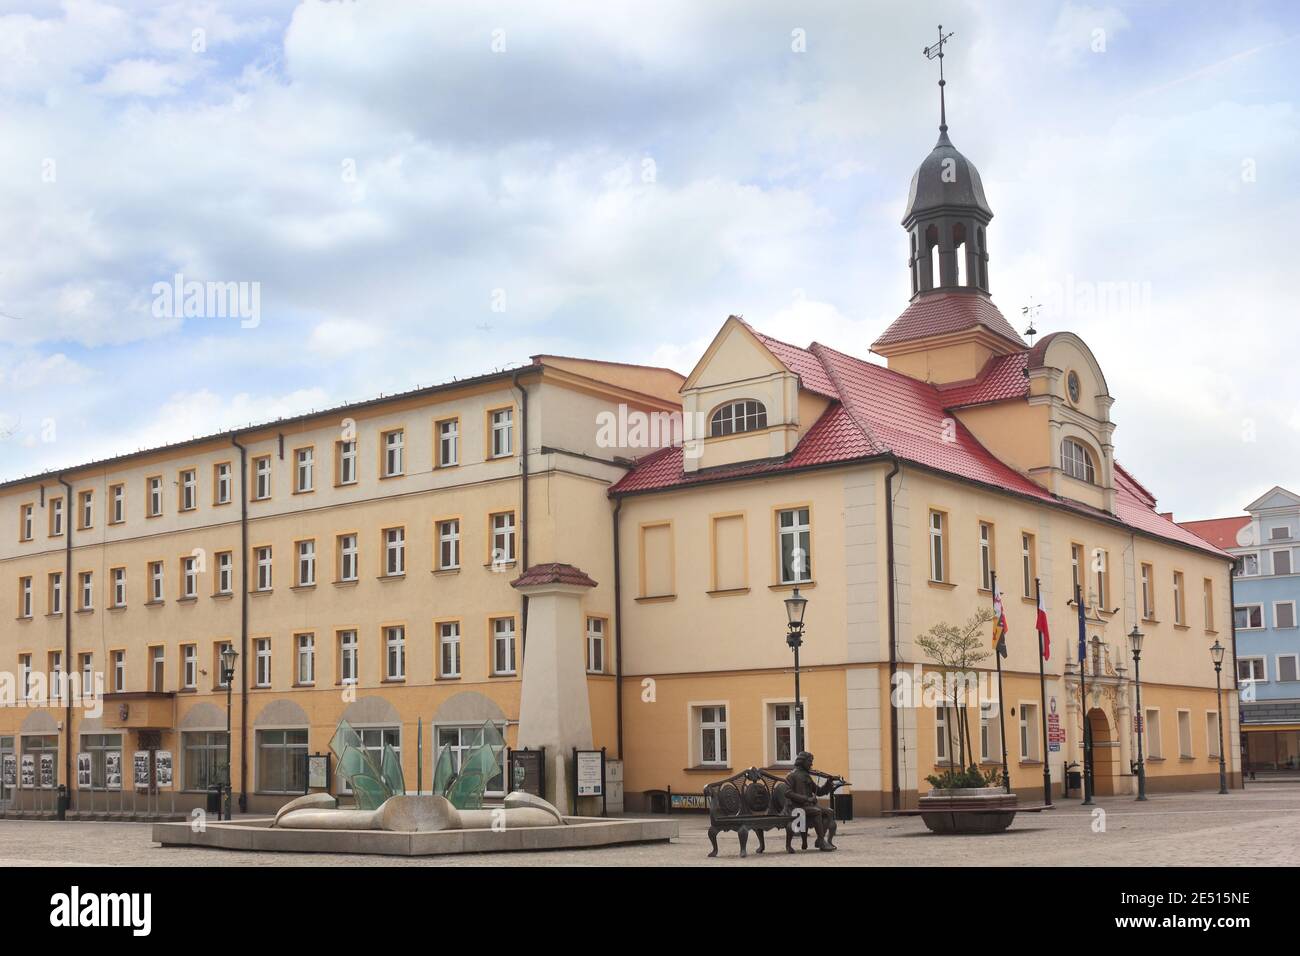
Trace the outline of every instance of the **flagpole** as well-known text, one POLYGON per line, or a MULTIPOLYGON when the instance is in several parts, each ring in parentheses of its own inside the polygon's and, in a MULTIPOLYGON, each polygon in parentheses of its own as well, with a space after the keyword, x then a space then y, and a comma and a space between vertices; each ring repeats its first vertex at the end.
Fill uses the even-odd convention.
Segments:
MULTIPOLYGON (((1007 794, 1011 792, 1008 768, 1004 713, 1002 672, 1001 663, 1002 656, 1000 647, 995 647, 995 660, 997 668, 999 725, 1001 743, 1002 767, 1004 789, 1007 794)), ((998 597, 996 571, 991 571, 991 583, 995 606, 998 602, 998 597)), ((999 645, 1004 645, 1005 633, 1000 633, 999 638, 999 645)), ((1000 621, 995 620, 995 631, 999 627, 1000 621)))
POLYGON ((1041 627, 1037 626, 1037 608, 1042 608, 1041 585, 1037 576, 1035 580, 1036 618, 1036 629, 1038 634, 1040 682, 1040 709, 1042 717, 1044 805, 1052 806, 1050 762, 1050 743, 1047 736, 1047 710, 1045 686, 1045 656, 1044 635, 1041 627))
POLYGON ((1081 805, 1092 805, 1091 752, 1091 736, 1086 694, 1086 631, 1080 584, 1075 584, 1075 600, 1079 623, 1079 655, 1078 662, 1080 678, 1081 700, 1080 708, 1082 723, 1084 757, 1083 772, 1083 786, 1084 798, 1081 805))

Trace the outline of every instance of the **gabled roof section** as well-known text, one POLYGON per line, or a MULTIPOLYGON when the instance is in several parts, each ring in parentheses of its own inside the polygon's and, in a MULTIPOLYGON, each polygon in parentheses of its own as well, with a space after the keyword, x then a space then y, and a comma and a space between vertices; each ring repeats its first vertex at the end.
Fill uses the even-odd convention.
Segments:
POLYGON ((1240 547, 1237 536, 1242 529, 1248 525, 1251 519, 1246 515, 1231 517, 1180 522, 1179 526, 1217 547, 1224 550, 1240 547))
POLYGON ((950 409, 973 406, 1027 397, 1029 393, 1027 370, 1029 353, 1024 350, 1004 355, 991 357, 975 380, 939 386, 946 406, 950 409))
POLYGON ((823 397, 837 399, 838 393, 826 370, 810 351, 790 344, 766 335, 753 329, 745 323, 758 340, 764 344, 783 365, 798 376, 802 387, 823 397))
POLYGON ((770 364, 773 373, 787 367, 772 351, 766 342, 740 316, 732 315, 727 318, 679 389, 684 392, 698 385, 702 376, 724 344, 732 335, 742 334, 751 340, 770 364))
POLYGON ((1287 508, 1300 505, 1300 496, 1279 486, 1274 487, 1254 501, 1247 505, 1245 510, 1249 512, 1275 508, 1287 508))
POLYGON ((983 294, 967 292, 932 292, 917 296, 904 311, 871 346, 871 351, 878 351, 883 347, 982 328, 1004 340, 1019 351, 1028 348, 990 298, 983 294))

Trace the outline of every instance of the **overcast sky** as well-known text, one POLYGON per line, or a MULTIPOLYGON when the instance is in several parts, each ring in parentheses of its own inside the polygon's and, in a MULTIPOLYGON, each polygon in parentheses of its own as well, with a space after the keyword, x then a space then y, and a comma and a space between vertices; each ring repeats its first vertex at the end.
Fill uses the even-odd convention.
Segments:
POLYGON ((729 313, 801 345, 815 339, 859 356, 907 303, 906 238, 899 224, 909 179, 937 137, 937 70, 920 54, 940 23, 955 33, 945 61, 951 139, 980 168, 995 217, 989 233, 993 298, 1019 329, 1027 301, 1042 303, 1037 329, 1077 331, 1098 355, 1114 398, 1117 456, 1180 519, 1231 514, 1276 483, 1300 491, 1300 404, 1294 276, 1300 263, 1300 123, 1295 104, 1300 14, 1290 2, 980 3, 539 2, 131 2, 0 0, 0 475, 3 479, 522 362, 541 351, 671 366, 686 373, 729 313), (258 319, 157 315, 155 283, 185 280, 246 283, 260 295, 258 319))

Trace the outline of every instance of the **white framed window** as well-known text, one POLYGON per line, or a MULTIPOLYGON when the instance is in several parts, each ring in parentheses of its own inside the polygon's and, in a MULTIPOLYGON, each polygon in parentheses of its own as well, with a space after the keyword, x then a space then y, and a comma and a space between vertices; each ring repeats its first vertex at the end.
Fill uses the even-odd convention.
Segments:
POLYGON ((384 449, 384 477, 390 477, 403 475, 404 431, 400 429, 383 433, 384 449))
POLYGON ((126 578, 126 568, 122 567, 112 569, 112 585, 113 589, 112 604, 113 608, 122 608, 126 606, 127 601, 126 578))
POLYGON ((262 687, 271 687, 272 673, 272 646, 270 638, 259 638, 254 641, 255 653, 255 686, 262 687))
POLYGON ((1020 754, 1020 760, 1040 760, 1039 726, 1038 704, 1021 702, 1019 706, 1020 754))
POLYGON ((289 730, 260 730, 256 732, 256 788, 259 793, 303 794, 307 789, 306 758, 308 742, 308 729, 289 730))
POLYGON ((80 610, 92 610, 94 607, 93 584, 93 572, 80 572, 79 576, 80 610))
POLYGON ((1279 540, 1289 540, 1292 536, 1289 525, 1280 525, 1270 528, 1269 533, 1269 539, 1274 541, 1279 540))
POLYGON ((1242 657, 1237 659, 1237 673, 1239 682, 1267 682, 1265 660, 1261 657, 1242 657))
POLYGON ((1023 596, 1027 598, 1036 598, 1035 583, 1036 572, 1035 543, 1034 535, 1027 533, 1021 533, 1022 555, 1023 596))
POLYGON ((948 716, 944 701, 940 700, 934 709, 935 719, 935 745, 936 763, 944 763, 949 762, 949 747, 948 716))
POLYGON ((1279 683, 1288 682, 1295 682, 1300 679, 1300 673, 1298 673, 1298 661, 1300 657, 1296 654, 1278 654, 1275 659, 1275 666, 1276 678, 1279 683))
POLYGON ((514 617, 494 618, 491 623, 493 639, 493 673, 497 675, 513 675, 516 671, 516 632, 514 617))
POLYGON ((180 472, 180 511, 193 511, 197 506, 197 497, 198 491, 196 470, 188 469, 180 472))
POLYGON ((1163 757, 1162 734, 1160 719, 1160 713, 1158 709, 1147 709, 1145 715, 1144 726, 1147 754, 1150 758, 1159 759, 1163 757))
POLYGON ((31 681, 32 667, 31 654, 23 654, 19 656, 20 674, 20 686, 23 700, 27 700, 31 698, 31 681))
POLYGON ((459 420, 454 418, 438 422, 438 436, 439 444, 438 461, 439 467, 450 467, 458 464, 459 444, 459 420))
POLYGON ((755 400, 740 400, 725 404, 714 411, 710 419, 710 437, 721 437, 733 434, 767 428, 767 413, 763 403, 755 400))
POLYGON ((1173 588, 1174 610, 1175 624, 1182 625, 1186 623, 1184 576, 1182 572, 1176 571, 1172 574, 1173 588))
POLYGON ((54 651, 49 653, 50 691, 50 697, 53 701, 62 699, 64 686, 62 671, 62 652, 54 651))
POLYGON ((445 678, 454 678, 461 676, 461 641, 460 624, 457 620, 439 623, 439 676, 445 678))
POLYGON ((80 523, 81 529, 89 529, 93 527, 94 523, 93 498, 93 491, 88 491, 81 492, 80 501, 81 508, 80 523))
POLYGON ((49 606, 50 610, 49 613, 57 615, 63 613, 63 578, 62 573, 57 572, 50 574, 49 606))
POLYGON ((223 653, 228 648, 233 645, 228 641, 218 642, 215 646, 214 673, 216 678, 216 687, 223 689, 227 687, 228 683, 224 678, 224 671, 225 667, 223 653))
POLYGON ((711 705, 697 708, 698 724, 700 764, 724 766, 728 763, 728 730, 726 705, 711 705))
POLYGON ((777 510, 778 550, 780 564, 780 584, 810 583, 812 579, 811 570, 810 509, 806 507, 777 510))
POLYGON ((64 502, 62 498, 50 498, 50 536, 59 536, 63 535, 64 502))
POLYGON ((337 480, 340 485, 350 485, 357 482, 357 440, 345 440, 339 442, 337 446, 338 452, 337 458, 338 464, 337 480))
POLYGON ((1143 563, 1141 567, 1141 588, 1142 616, 1144 620, 1152 620, 1154 616, 1153 571, 1152 565, 1143 563))
POLYGON ((1178 731, 1180 757, 1187 758, 1194 756, 1193 752, 1191 720, 1191 713, 1187 710, 1178 710, 1176 714, 1178 731))
POLYGON ((20 517, 20 541, 32 541, 34 534, 33 524, 34 522, 34 505, 30 504, 25 504, 21 506, 20 517))
POLYGON ((32 579, 29 575, 20 579, 20 612, 19 616, 23 618, 33 618, 33 588, 32 579))
POLYGON ((233 552, 219 552, 217 556, 217 593, 223 595, 231 594, 233 590, 233 552))
POLYGON ((510 456, 513 452, 513 409, 509 408, 495 410, 490 413, 491 419, 491 457, 496 458, 510 456))
POLYGON ((356 630, 345 630, 338 633, 340 682, 344 684, 355 684, 358 679, 358 636, 356 630))
POLYGON ((384 569, 385 576, 400 576, 405 574, 405 532, 403 527, 384 529, 384 544, 385 562, 384 569))
POLYGON ((384 627, 385 643, 386 679, 391 681, 404 680, 405 676, 405 627, 398 625, 384 627))
POLYGON ((1263 604, 1255 603, 1253 604, 1241 605, 1234 608, 1234 624, 1240 630, 1252 630, 1265 628, 1263 604))
POLYGON ((113 672, 113 687, 115 692, 121 692, 125 691, 125 650, 116 650, 112 652, 113 672))
POLYGON ((316 552, 314 540, 310 539, 297 542, 297 579, 296 586, 301 587, 313 587, 316 582, 316 552))
POLYGON ((214 504, 221 505, 230 503, 232 498, 231 465, 225 462, 214 465, 214 504))
POLYGON ((437 523, 439 546, 438 570, 453 570, 460 567, 460 519, 447 519, 437 523))
POLYGON ((1240 555, 1240 575, 1245 576, 1255 576, 1259 574, 1259 554, 1251 553, 1240 555))
POLYGON ((164 599, 164 567, 161 561, 149 563, 150 585, 150 603, 161 603, 164 599))
POLYGON ((116 524, 124 523, 125 518, 125 486, 121 484, 115 484, 110 489, 111 523, 116 524))
POLYGON ((339 581, 354 581, 358 580, 358 538, 355 532, 338 536, 339 581))
POLYGON ((151 685, 150 690, 156 693, 163 692, 165 688, 165 648, 161 646, 154 646, 150 649, 151 675, 151 685))
POLYGON ((945 561, 946 551, 944 538, 945 534, 945 517, 944 513, 932 510, 929 514, 928 522, 929 536, 930 580, 937 582, 944 582, 946 572, 945 561))
POLYGON ((1095 469, 1091 455, 1081 442, 1066 437, 1061 443, 1061 456, 1062 470, 1071 477, 1092 484, 1096 483, 1095 469))
POLYGON ((1292 573, 1292 567, 1291 552, 1289 548, 1285 550, 1277 550, 1272 552, 1272 573, 1275 575, 1288 575, 1292 573))
POLYGON ((1092 552, 1098 611, 1106 611, 1110 610, 1110 596, 1108 562, 1109 553, 1102 549, 1094 548, 1092 552))
MULTIPOLYGON (((436 725, 436 745, 439 752, 446 745, 450 754, 454 771, 459 772, 465 758, 470 752, 483 744, 483 732, 482 724, 465 726, 443 725, 436 725)), ((506 788, 504 770, 488 782, 485 791, 486 796, 504 796, 506 788)), ((502 748, 494 747, 498 757, 498 763, 504 768, 505 763, 502 748)), ((501 725, 498 729, 504 737, 505 726, 501 725)))
POLYGON ((993 526, 986 522, 979 522, 978 528, 979 534, 979 556, 981 579, 981 589, 992 591, 993 559, 993 526))
POLYGON ((605 619, 597 617, 588 617, 586 631, 587 657, 587 672, 592 673, 603 673, 605 668, 605 619))
POLYGON ((1001 744, 999 717, 996 702, 982 701, 980 707, 979 741, 981 762, 990 762, 1000 760, 1001 744))
POLYGON ((492 551, 491 556, 491 565, 496 566, 505 565, 515 560, 515 520, 514 511, 493 514, 490 518, 492 551))
POLYGON ((271 497, 272 489, 272 461, 270 456, 260 456, 254 460, 254 500, 266 500, 271 497))
POLYGON ((273 554, 271 546, 262 546, 255 549, 256 585, 256 591, 271 591, 273 586, 273 554))
POLYGON ((194 690, 197 685, 197 645, 187 644, 182 647, 182 685, 185 690, 194 690))
MULTIPOLYGON (((358 726, 353 728, 359 739, 359 749, 367 753, 378 767, 382 765, 385 747, 391 748, 400 761, 401 753, 401 728, 397 726, 358 726)), ((354 791, 340 775, 339 793, 350 794, 354 791)))
POLYGON ((82 687, 88 691, 94 686, 93 654, 89 653, 80 654, 82 687))
POLYGON ((1273 616, 1274 628, 1281 629, 1289 629, 1297 627, 1296 614, 1296 601, 1291 600, 1287 601, 1278 601, 1273 603, 1273 616))
POLYGON ((1082 587, 1083 579, 1082 574, 1083 550, 1081 545, 1071 544, 1072 599, 1078 593, 1085 602, 1088 596, 1082 594, 1082 587))
POLYGON ((187 599, 196 598, 198 590, 198 563, 195 557, 190 556, 182 559, 182 596, 187 599))
POLYGON ((296 680, 299 685, 315 684, 315 641, 314 634, 308 633, 300 633, 295 637, 297 667, 296 680))
POLYGON ((148 478, 148 516, 155 517, 162 515, 163 490, 162 492, 162 478, 158 476, 148 478))
POLYGON ((771 737, 773 743, 772 764, 779 766, 789 766, 793 764, 796 753, 794 707, 792 703, 776 703, 769 706, 771 737))
POLYGON ((314 490, 314 448, 310 447, 296 449, 294 453, 295 469, 295 493, 306 493, 314 490))
POLYGON ((1212 758, 1218 758, 1220 754, 1219 721, 1217 711, 1206 711, 1207 754, 1212 758))

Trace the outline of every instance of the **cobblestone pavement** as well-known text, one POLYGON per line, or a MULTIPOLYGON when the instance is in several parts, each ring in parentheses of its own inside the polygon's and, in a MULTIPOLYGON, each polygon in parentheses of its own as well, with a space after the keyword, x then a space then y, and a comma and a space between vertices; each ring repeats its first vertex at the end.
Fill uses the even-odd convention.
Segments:
POLYGON ((371 856, 234 852, 199 848, 164 848, 152 842, 148 824, 0 820, 0 865, 257 866, 328 865, 375 866, 520 865, 635 866, 731 865, 764 866, 813 865, 897 866, 902 865, 1203 865, 1207 866, 1300 865, 1300 785, 1293 783, 1258 783, 1225 796, 1214 793, 1154 795, 1144 805, 1125 798, 1098 798, 1096 808, 1081 807, 1076 799, 1040 814, 1021 814, 1004 835, 943 837, 930 834, 918 818, 860 819, 841 825, 836 853, 783 854, 778 834, 772 834, 767 855, 753 855, 740 861, 734 834, 719 835, 720 858, 708 860, 707 817, 680 815, 681 835, 673 843, 589 850, 399 859, 371 856))

